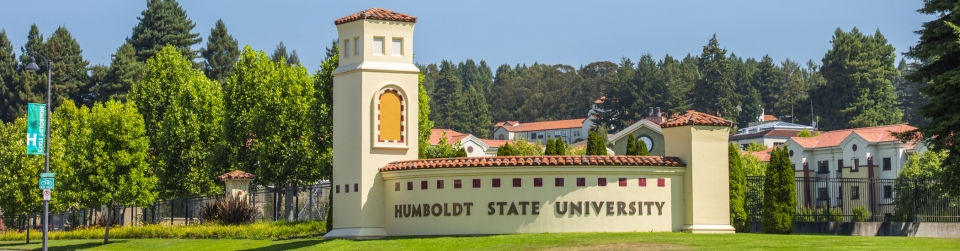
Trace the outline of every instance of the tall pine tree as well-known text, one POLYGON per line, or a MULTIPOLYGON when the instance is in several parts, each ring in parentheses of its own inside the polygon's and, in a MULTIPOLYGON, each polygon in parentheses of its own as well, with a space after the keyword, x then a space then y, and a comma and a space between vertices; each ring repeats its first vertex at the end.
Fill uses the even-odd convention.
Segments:
POLYGON ((205 61, 204 71, 207 77, 218 82, 224 87, 229 78, 234 72, 234 65, 239 58, 240 54, 238 46, 238 41, 230 35, 222 19, 218 19, 207 40, 206 47, 201 49, 201 54, 205 61))
POLYGON ((95 98, 100 101, 105 101, 112 99, 123 102, 127 100, 127 95, 133 84, 140 79, 143 63, 137 61, 134 47, 130 43, 125 43, 117 49, 116 53, 112 55, 110 66, 104 81, 94 87, 95 98))
POLYGON ((39 57, 32 54, 37 52, 42 53, 44 45, 44 38, 39 32, 38 28, 34 23, 29 31, 27 43, 21 47, 20 62, 17 70, 20 74, 14 87, 9 89, 12 97, 7 107, 8 110, 7 115, 11 118, 16 118, 25 116, 28 103, 44 103, 46 95, 46 69, 47 65, 39 57), (35 72, 28 71, 24 68, 31 62, 30 57, 35 57, 40 70, 35 72))
POLYGON ((13 50, 13 46, 6 34, 6 30, 0 30, 0 123, 7 122, 11 122, 16 119, 11 113, 15 104, 16 94, 13 90, 15 90, 18 80, 18 74, 16 73, 17 65, 16 55, 13 50))
POLYGON ((88 69, 89 62, 83 59, 81 47, 65 27, 61 26, 50 36, 44 46, 43 53, 48 59, 52 61, 52 72, 51 82, 53 88, 52 93, 53 110, 60 105, 66 99, 71 99, 78 103, 90 103, 92 100, 89 90, 88 69))
POLYGON ((704 111, 712 114, 718 113, 726 119, 736 121, 737 111, 736 109, 737 99, 735 91, 736 85, 733 81, 733 76, 730 62, 726 57, 727 50, 720 48, 715 34, 706 46, 703 47, 699 66, 702 76, 694 89, 694 103, 693 108, 700 111, 704 111))
POLYGON ((184 11, 176 0, 147 0, 147 9, 141 12, 141 16, 138 18, 139 22, 133 29, 132 36, 126 40, 135 48, 138 61, 143 62, 157 53, 167 44, 174 45, 189 62, 197 57, 197 52, 190 47, 203 41, 198 33, 191 33, 196 24, 188 18, 185 9, 184 11))

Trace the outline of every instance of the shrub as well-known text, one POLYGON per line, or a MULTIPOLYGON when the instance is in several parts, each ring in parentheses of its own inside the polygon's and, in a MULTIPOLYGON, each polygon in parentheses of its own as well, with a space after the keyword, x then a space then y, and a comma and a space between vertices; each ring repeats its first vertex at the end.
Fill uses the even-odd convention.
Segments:
POLYGON ((204 203, 200 208, 197 214, 202 223, 213 222, 220 222, 216 201, 212 203, 204 203))
POLYGON ((604 143, 604 139, 595 132, 591 130, 588 135, 588 142, 587 144, 586 155, 596 155, 603 156, 607 155, 606 148, 604 143))
MULTIPOLYGON (((280 239, 318 236, 326 232, 325 221, 305 221, 303 222, 283 222, 257 223, 242 225, 222 225, 213 223, 189 225, 185 226, 181 225, 173 226, 162 224, 156 224, 137 226, 111 227, 111 237, 122 239, 170 238, 191 239, 280 239)), ((104 227, 90 227, 69 231, 50 231, 49 238, 53 240, 76 239, 103 239, 104 227)), ((9 231, 5 234, 0 235, 0 241, 21 241, 26 239, 25 232, 9 231)), ((39 234, 31 233, 30 238, 37 241, 43 237, 39 234)))
POLYGON ((544 155, 557 155, 556 152, 555 140, 551 139, 548 138, 546 142, 546 145, 544 151, 544 155))
POLYGON ((213 203, 207 203, 203 205, 197 213, 202 222, 212 222, 224 224, 235 224, 248 223, 252 222, 259 210, 258 210, 257 206, 250 204, 247 197, 235 194, 227 198, 219 199, 213 203))
POLYGON ((853 221, 856 222, 867 222, 872 221, 872 213, 868 211, 865 207, 861 206, 857 206, 852 209, 853 217, 853 221))
POLYGON ((759 143, 755 141, 753 141, 747 146, 745 150, 751 152, 755 152, 762 151, 767 149, 767 146, 759 143))
POLYGON ((788 234, 792 233, 796 206, 794 170, 790 161, 787 150, 784 148, 776 147, 772 152, 771 160, 766 173, 764 184, 762 229, 764 233, 775 234, 788 234))
POLYGON ((496 156, 513 156, 515 155, 511 145, 510 145, 508 141, 498 148, 496 156))
POLYGON ((735 228, 737 232, 748 232, 749 230, 747 225, 746 212, 744 208, 745 198, 746 178, 743 173, 739 147, 734 143, 728 144, 729 188, 730 218, 731 225, 735 228))
POLYGON ((845 220, 844 214, 842 209, 838 207, 834 207, 830 208, 823 207, 819 208, 803 207, 798 210, 795 215, 794 220, 797 222, 844 222, 845 220))
POLYGON ((628 136, 626 150, 626 154, 624 155, 636 155, 638 154, 637 150, 636 141, 637 141, 633 133, 630 133, 628 136))
POLYGON ((813 137, 813 135, 809 129, 805 128, 797 134, 797 137, 802 137, 806 138, 813 137))

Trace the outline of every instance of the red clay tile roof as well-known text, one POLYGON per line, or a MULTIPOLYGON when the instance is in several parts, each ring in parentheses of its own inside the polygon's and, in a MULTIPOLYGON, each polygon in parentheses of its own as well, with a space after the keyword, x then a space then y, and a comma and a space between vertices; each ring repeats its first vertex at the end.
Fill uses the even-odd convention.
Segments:
POLYGON ((495 140, 483 139, 479 139, 490 147, 499 147, 510 141, 511 140, 495 140))
MULTIPOLYGON (((784 137, 782 138, 796 137, 801 130, 794 130, 776 129, 771 130, 762 131, 754 133, 737 135, 731 135, 729 138, 730 141, 737 140, 769 137, 784 137)), ((813 134, 817 133, 814 130, 813 134)))
POLYGON ((335 25, 338 25, 364 19, 382 20, 393 21, 410 22, 415 23, 417 20, 417 18, 413 16, 392 11, 387 9, 379 8, 372 8, 357 13, 340 18, 335 20, 335 25))
POLYGON ((444 132, 447 139, 448 137, 448 144, 452 144, 469 135, 467 134, 457 132, 450 129, 432 129, 431 134, 429 141, 431 145, 437 145, 440 141, 444 134, 444 132))
POLYGON ((471 167, 516 166, 662 166, 683 167, 687 166, 677 157, 649 156, 505 156, 503 157, 478 157, 434 159, 401 161, 393 162, 380 169, 381 172, 389 171, 423 169, 448 168, 471 167))
POLYGON ((729 127, 732 126, 732 122, 723 118, 692 110, 688 110, 684 115, 675 115, 663 122, 660 127, 664 128, 691 125, 721 126, 729 127))
POLYGON ((742 154, 747 155, 751 155, 758 158, 759 159, 764 162, 769 162, 771 157, 771 153, 774 148, 770 147, 766 149, 761 151, 753 152, 745 152, 747 151, 742 152, 742 154))
POLYGON ((770 121, 778 121, 778 120, 775 116, 767 114, 766 113, 763 117, 763 121, 765 122, 770 121))
MULTIPOLYGON (((898 139, 893 136, 891 132, 901 132, 915 130, 916 127, 904 124, 891 125, 840 130, 826 132, 822 132, 821 135, 809 138, 793 137, 790 138, 805 148, 810 148, 833 147, 837 146, 852 133, 856 133, 868 141, 875 143, 879 142, 898 141, 898 139)), ((907 143, 907 149, 911 149, 916 145, 913 143, 907 143)))
POLYGON ((255 175, 238 170, 236 170, 223 174, 217 177, 221 180, 225 180, 244 179, 255 179, 256 177, 255 175))
POLYGON ((493 128, 501 127, 505 129, 510 132, 523 132, 532 131, 555 130, 559 129, 582 128, 583 124, 584 118, 577 119, 562 120, 550 121, 537 122, 523 123, 519 123, 519 125, 516 125, 519 122, 513 121, 509 121, 505 124, 497 124, 500 125, 493 128), (514 124, 515 126, 511 126, 510 124, 514 124))

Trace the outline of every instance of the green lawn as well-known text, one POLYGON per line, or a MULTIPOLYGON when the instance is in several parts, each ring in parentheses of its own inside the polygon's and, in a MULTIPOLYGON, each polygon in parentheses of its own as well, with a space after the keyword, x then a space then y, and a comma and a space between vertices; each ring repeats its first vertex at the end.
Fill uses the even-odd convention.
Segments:
MULTIPOLYGON (((960 239, 947 239, 896 237, 870 237, 819 235, 773 235, 751 234, 721 235, 698 235, 682 233, 567 233, 563 234, 533 234, 469 237, 396 238, 383 240, 361 241, 338 240, 328 241, 313 238, 284 240, 216 239, 142 239, 114 240, 110 245, 99 245, 103 240, 51 240, 51 250, 77 249, 100 250, 175 250, 179 251, 196 250, 512 250, 709 250, 767 250, 771 249, 860 250, 929 250, 960 249, 960 239)), ((0 249, 39 249, 39 244, 24 245, 22 241, 17 242, 5 241, 0 243, 0 249)))

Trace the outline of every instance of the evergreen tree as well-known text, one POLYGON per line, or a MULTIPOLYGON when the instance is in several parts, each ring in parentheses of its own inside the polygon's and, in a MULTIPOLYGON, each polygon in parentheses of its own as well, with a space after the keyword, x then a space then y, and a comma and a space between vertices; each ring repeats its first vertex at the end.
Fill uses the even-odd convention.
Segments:
MULTIPOLYGON (((780 70, 769 55, 765 55, 761 59, 757 66, 757 72, 754 74, 752 82, 754 86, 756 86, 760 96, 764 113, 772 114, 776 103, 775 93, 779 93, 776 83, 780 70)), ((777 116, 781 114, 773 114, 777 116)))
POLYGON ((684 72, 681 62, 669 55, 667 55, 658 65, 662 74, 662 81, 655 82, 656 88, 666 92, 661 100, 654 100, 651 106, 661 107, 663 111, 678 113, 691 109, 690 97, 695 81, 684 79, 684 72))
POLYGON ((512 148, 508 141, 501 146, 499 147, 498 148, 496 156, 514 156, 514 153, 512 148))
POLYGON ((818 97, 821 105, 819 110, 823 120, 819 127, 829 130, 892 124, 901 122, 903 114, 898 107, 895 89, 891 81, 898 74, 894 64, 894 49, 878 30, 873 36, 862 34, 856 27, 849 32, 845 32, 838 28, 835 32, 832 42, 833 48, 825 54, 821 71, 827 84, 813 91, 814 96, 818 97))
POLYGON ((927 85, 926 81, 917 82, 908 80, 907 76, 914 74, 924 63, 921 61, 908 63, 902 58, 897 68, 900 73, 893 82, 897 91, 897 99, 904 114, 903 120, 908 124, 915 126, 920 126, 928 123, 920 113, 920 108, 929 102, 928 96, 920 92, 920 89, 927 85))
POLYGON ((43 48, 43 55, 52 61, 52 71, 51 84, 53 89, 51 102, 54 109, 60 105, 65 99, 71 99, 79 103, 87 103, 93 101, 89 91, 89 82, 87 73, 89 62, 83 59, 81 47, 65 27, 61 26, 49 37, 43 48))
POLYGON ((730 215, 731 225, 735 228, 737 232, 747 232, 749 231, 746 212, 744 208, 745 202, 746 177, 744 174, 739 146, 735 143, 730 143, 728 146, 729 178, 730 215))
POLYGON ((554 146, 554 141, 552 138, 548 138, 545 145, 544 150, 544 154, 542 155, 555 155, 554 149, 555 145, 554 146))
POLYGON ((609 81, 607 85, 606 98, 599 106, 602 112, 596 115, 596 118, 593 120, 595 124, 602 124, 609 125, 615 130, 617 130, 625 128, 634 122, 642 118, 642 112, 635 112, 645 110, 641 103, 640 88, 636 85, 634 81, 637 77, 633 62, 627 58, 623 58, 616 72, 610 76, 609 81))
POLYGON ((737 83, 737 93, 739 96, 737 121, 740 128, 747 127, 750 122, 757 122, 761 115, 762 102, 759 92, 753 83, 754 77, 757 71, 756 66, 758 64, 754 59, 750 58, 745 62, 739 60, 732 60, 734 75, 734 82, 737 83))
POLYGON ((649 156, 649 152, 648 147, 645 142, 641 140, 637 140, 636 142, 636 146, 637 150, 636 151, 638 156, 649 156))
POLYGON ((46 63, 33 53, 43 53, 44 39, 36 25, 34 23, 29 31, 27 43, 21 47, 20 62, 17 70, 20 74, 14 87, 9 89, 11 98, 9 99, 6 113, 9 118, 13 119, 25 116, 28 103, 45 103, 47 87, 46 76, 46 63), (35 72, 28 71, 24 68, 31 62, 30 57, 35 57, 36 63, 41 69, 35 72))
POLYGON ((606 156, 607 154, 606 148, 604 143, 604 139, 595 131, 590 131, 588 135, 588 139, 586 155, 606 156))
POLYGON ((175 46, 187 60, 192 62, 197 56, 197 52, 190 47, 203 41, 198 33, 191 33, 196 24, 188 18, 185 9, 184 11, 176 0, 147 0, 147 9, 141 12, 141 16, 137 18, 139 22, 133 29, 132 36, 127 39, 127 43, 130 43, 134 47, 137 57, 137 61, 144 62, 162 49, 165 45, 169 44, 175 46))
POLYGON ((140 80, 143 63, 136 61, 136 52, 131 44, 125 43, 118 48, 116 53, 111 56, 111 63, 107 71, 105 79, 92 88, 95 99, 102 102, 112 99, 123 102, 127 101, 127 96, 131 88, 135 82, 140 80))
POLYGON ((222 19, 218 19, 214 27, 211 31, 207 41, 206 47, 201 49, 201 54, 205 61, 204 70, 207 77, 218 82, 224 86, 229 78, 234 72, 233 68, 239 57, 238 41, 230 35, 222 19))
POLYGON ((771 154, 771 158, 763 185, 763 199, 762 232, 770 234, 788 234, 792 233, 796 203, 795 179, 793 166, 790 161, 787 149, 778 147, 773 150, 771 154))
POLYGON ((921 30, 915 32, 921 36, 916 45, 911 47, 906 55, 915 59, 927 60, 930 62, 918 68, 915 73, 909 75, 907 79, 918 83, 926 81, 927 85, 921 88, 920 92, 930 98, 929 102, 920 108, 920 114, 930 122, 920 126, 918 132, 912 132, 899 136, 903 139, 912 140, 919 140, 921 136, 929 142, 931 150, 948 152, 948 156, 943 161, 943 178, 940 182, 950 184, 947 191, 954 196, 960 195, 960 143, 960 134, 958 130, 960 126, 960 113, 956 112, 960 104, 960 99, 956 98, 960 90, 956 77, 960 72, 960 48, 956 45, 960 37, 960 16, 955 15, 956 7, 959 3, 955 0, 932 0, 924 2, 924 6, 917 11, 923 14, 934 15, 933 20, 924 23, 921 30))
POLYGON ((16 71, 18 63, 14 52, 12 43, 8 38, 5 30, 0 30, 0 123, 7 122, 12 122, 15 118, 13 113, 16 105, 16 91, 19 80, 18 75, 16 71))
POLYGON ((276 63, 285 62, 289 65, 295 66, 299 64, 299 59, 296 50, 293 50, 288 54, 287 49, 282 40, 276 47, 274 51, 271 55, 271 60, 276 63))
MULTIPOLYGON (((455 104, 462 99, 462 92, 464 89, 461 83, 461 75, 456 65, 449 61, 443 60, 440 65, 439 78, 436 80, 435 95, 430 106, 436 108, 436 115, 434 118, 435 126, 441 128, 448 128, 458 130, 452 126, 460 117, 454 118, 454 114, 459 111, 456 106, 462 107, 466 104, 455 104)), ((476 114, 470 114, 471 117, 476 114)))
POLYGON ((702 77, 696 84, 694 91, 694 109, 711 113, 717 112, 724 118, 732 121, 736 121, 736 109, 737 99, 735 91, 736 85, 733 81, 730 61, 726 57, 727 49, 721 49, 715 34, 704 48, 700 58, 700 62, 699 66, 702 77))
POLYGON ((626 155, 638 155, 639 153, 637 146, 637 141, 633 133, 630 133, 627 140, 626 155))

